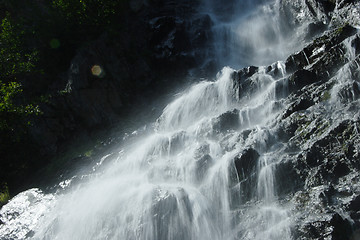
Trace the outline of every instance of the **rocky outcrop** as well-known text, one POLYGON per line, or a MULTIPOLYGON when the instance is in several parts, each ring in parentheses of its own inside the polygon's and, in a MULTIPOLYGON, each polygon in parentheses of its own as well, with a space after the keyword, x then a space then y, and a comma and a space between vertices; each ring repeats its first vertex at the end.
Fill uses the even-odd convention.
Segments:
MULTIPOLYGON (((344 9, 350 9, 359 5, 359 1, 343 1, 335 3, 331 1, 305 1, 308 10, 307 14, 313 17, 314 24, 322 19, 325 24, 330 24, 320 29, 330 28, 309 43, 305 48, 287 58, 285 62, 286 74, 282 77, 276 64, 265 68, 266 72, 277 80, 276 93, 279 98, 285 97, 285 108, 274 124, 276 131, 275 135, 284 145, 276 155, 282 158, 276 163, 275 174, 276 189, 279 199, 291 203, 294 218, 293 235, 294 239, 358 239, 360 230, 359 199, 360 188, 359 179, 360 124, 359 111, 360 84, 359 53, 359 31, 356 27, 359 20, 348 16, 340 20, 344 9), (351 25, 347 22, 352 18, 351 25)), ((249 92, 255 92, 257 86, 254 82, 255 76, 265 69, 253 67, 240 70, 233 75, 234 86, 239 89, 239 98, 244 97, 249 92)), ((246 160, 240 161, 245 154, 241 154, 233 160, 238 174, 240 185, 250 180, 251 173, 247 178, 243 178, 251 165, 254 156, 247 156, 246 160)), ((299 2, 284 4, 284 14, 289 14, 299 7, 304 10, 299 2)), ((243 199, 250 200, 251 191, 243 194, 243 199)), ((303 19, 294 20, 290 25, 303 19)), ((257 184, 254 179, 252 185, 257 184)), ((312 26, 313 30, 318 27, 312 26)))
MULTIPOLYGON (((144 1, 134 0, 129 2, 129 8, 121 19, 120 30, 116 33, 116 27, 110 31, 106 29, 97 39, 84 43, 75 53, 67 70, 57 77, 48 88, 48 92, 42 96, 45 100, 40 104, 41 115, 31 119, 33 124, 29 127, 31 145, 19 144, 22 151, 27 152, 35 159, 24 161, 24 170, 29 178, 41 168, 58 161, 53 159, 58 155, 65 155, 68 162, 72 157, 76 161, 84 150, 72 151, 76 149, 82 149, 84 145, 98 145, 106 139, 104 132, 116 127, 117 131, 137 124, 127 121, 130 115, 138 114, 140 108, 145 122, 156 112, 155 107, 150 107, 151 101, 155 101, 175 87, 181 86, 187 79, 189 70, 197 68, 192 74, 209 71, 197 66, 202 64, 206 56, 206 49, 210 43, 212 21, 208 15, 198 13, 197 8, 198 2, 185 0, 179 1, 144 1)), ((7 176, 17 167, 14 163, 13 166, 3 166, 2 181, 9 183, 11 192, 23 184, 21 179, 15 180, 16 176, 7 176)), ((8 160, 13 163, 17 161, 8 160)))
MULTIPOLYGON (((267 157, 277 157, 271 166, 276 194, 268 194, 280 204, 285 203, 292 218, 292 235, 294 239, 358 239, 360 234, 360 134, 360 116, 359 112, 360 94, 360 37, 358 27, 359 19, 355 17, 358 11, 359 1, 327 1, 323 0, 291 1, 283 0, 281 13, 290 21, 283 24, 282 28, 292 28, 312 19, 308 25, 308 38, 319 35, 309 42, 305 48, 287 58, 283 64, 278 63, 265 67, 246 67, 232 74, 233 86, 237 91, 237 98, 242 101, 254 96, 263 82, 254 79, 259 75, 266 75, 267 79, 260 79, 274 84, 275 102, 271 104, 271 113, 264 111, 262 115, 265 119, 268 114, 278 115, 267 125, 268 129, 256 127, 247 130, 238 117, 244 109, 228 111, 212 119, 212 130, 219 136, 214 136, 214 141, 220 141, 233 164, 229 172, 231 207, 235 213, 241 203, 244 209, 260 199, 253 199, 258 189, 259 170, 267 157), (226 144, 229 138, 242 144, 226 144), (349 9, 354 12, 348 16, 344 16, 349 9)), ((157 76, 177 69, 186 70, 198 65, 197 60, 207 55, 200 49, 208 43, 211 24, 210 16, 197 14, 193 5, 184 0, 176 3, 172 1, 132 1, 132 8, 150 24, 138 29, 149 31, 149 45, 141 46, 145 41, 137 40, 132 50, 130 39, 122 39, 118 47, 104 35, 101 39, 78 51, 63 82, 64 90, 49 103, 42 106, 46 110, 41 121, 33 130, 39 141, 45 142, 44 151, 56 153, 60 142, 66 142, 74 132, 82 132, 86 135, 90 129, 99 128, 117 123, 122 118, 128 107, 140 102, 148 103, 148 96, 153 96, 164 86, 165 80, 155 80, 157 76), (148 3, 160 10, 144 11, 148 3), (146 51, 141 53, 133 49, 146 51)), ((173 192, 153 192, 157 201, 152 204, 151 212, 153 228, 161 232, 162 225, 177 215, 179 206, 186 209, 190 201, 181 188, 173 192)), ((200 183, 215 161, 212 157, 209 143, 201 143, 194 152, 194 170, 200 183)), ((184 132, 179 132, 169 139, 169 154, 178 154, 183 145, 184 132)), ((189 238, 188 232, 178 231, 178 239, 189 238)), ((251 111, 263 111, 262 106, 255 106, 251 111)), ((158 238, 165 239, 168 233, 166 229, 158 238)), ((189 214, 189 223, 193 216, 189 214)))

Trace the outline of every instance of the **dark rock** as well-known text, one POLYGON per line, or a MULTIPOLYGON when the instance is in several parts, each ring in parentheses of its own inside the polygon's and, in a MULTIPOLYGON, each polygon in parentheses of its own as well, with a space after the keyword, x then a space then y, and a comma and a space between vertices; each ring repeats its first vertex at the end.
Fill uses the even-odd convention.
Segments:
POLYGON ((176 239, 190 239, 190 231, 183 231, 188 227, 184 224, 192 221, 193 215, 191 211, 189 199, 187 193, 183 189, 179 189, 177 194, 160 189, 159 188, 155 194, 153 201, 153 205, 151 211, 153 217, 152 222, 154 231, 152 233, 155 235, 151 236, 155 239, 164 240, 168 239, 170 229, 172 231, 171 234, 176 239), (179 208, 187 209, 188 213, 180 216, 179 208), (177 224, 178 228, 169 228, 169 224, 177 224), (184 217, 188 218, 183 221, 179 221, 180 217, 184 217))
POLYGON ((286 68, 286 72, 291 73, 291 72, 295 72, 296 70, 301 69, 305 66, 309 64, 308 59, 304 51, 300 51, 300 52, 296 54, 291 56, 286 60, 285 64, 286 68))
POLYGON ((297 114, 295 114, 291 117, 287 117, 282 120, 281 123, 277 129, 277 135, 280 141, 286 142, 292 137, 293 137, 296 131, 303 122, 302 123, 302 118, 295 116, 297 114))
POLYGON ((258 152, 252 148, 250 148, 243 151, 238 155, 235 157, 234 161, 235 167, 240 185, 240 198, 241 202, 245 202, 251 199, 253 193, 257 178, 256 175, 256 170, 255 172, 258 162, 258 160, 260 156, 258 152))
POLYGON ((322 155, 320 148, 316 146, 313 146, 309 149, 310 150, 306 152, 305 159, 306 162, 309 167, 313 167, 318 166, 323 162, 324 158, 323 153, 322 155))
POLYGON ((257 87, 253 82, 250 77, 254 75, 257 71, 259 67, 249 66, 251 67, 244 68, 240 70, 233 73, 231 77, 233 80, 234 84, 234 88, 238 89, 239 91, 239 98, 250 95, 256 91, 257 87))
POLYGON ((331 234, 333 240, 345 240, 350 239, 350 237, 352 234, 352 225, 349 221, 349 220, 342 218, 337 212, 332 218, 330 221, 330 225, 333 226, 333 230, 331 234))
POLYGON ((255 150, 251 148, 245 150, 241 153, 235 157, 234 161, 237 172, 240 179, 245 179, 252 171, 256 166, 257 165, 257 161, 260 157, 259 153, 255 150))
POLYGON ((235 109, 222 114, 215 120, 215 124, 213 125, 213 129, 218 132, 225 132, 230 130, 234 130, 238 128, 240 124, 239 115, 239 110, 235 109))
POLYGON ((313 64, 311 67, 321 80, 333 75, 339 68, 341 66, 345 63, 342 59, 343 54, 345 50, 341 43, 345 39, 353 35, 357 32, 355 28, 347 24, 346 24, 336 29, 331 31, 316 39, 310 44, 301 51, 297 53, 290 56, 285 62, 286 70, 289 73, 295 72, 297 70, 302 69, 306 66, 313 64), (317 54, 313 54, 316 50, 322 47, 325 49, 317 54))
MULTIPOLYGON (((306 39, 310 40, 311 39, 315 36, 321 34, 319 33, 323 33, 326 30, 327 26, 327 25, 322 22, 313 22, 308 25, 308 31, 306 39)), ((326 2, 328 2, 327 0, 326 2)))
POLYGON ((290 105, 290 106, 286 111, 283 117, 285 118, 289 116, 293 113, 298 111, 305 110, 315 104, 313 103, 315 102, 307 98, 301 97, 298 99, 290 105))
POLYGON ((316 2, 320 4, 320 5, 324 10, 327 15, 328 13, 333 11, 335 8, 335 1, 327 0, 316 0, 316 2))
POLYGON ((328 206, 334 204, 335 202, 334 198, 337 193, 337 192, 333 186, 334 185, 330 185, 327 189, 320 193, 319 197, 322 201, 325 206, 328 206))
POLYGON ((232 77, 234 80, 235 81, 241 82, 242 81, 245 79, 250 77, 256 73, 258 69, 258 67, 254 66, 249 66, 251 67, 247 67, 233 73, 232 77))
POLYGON ((360 54, 360 38, 358 34, 357 37, 353 40, 351 44, 353 48, 354 47, 355 49, 355 53, 356 55, 360 54))
POLYGON ((338 92, 338 96, 340 97, 342 103, 345 103, 354 101, 360 98, 360 88, 358 83, 354 81, 353 83, 348 85, 344 87, 338 92))
POLYGON ((348 207, 349 210, 357 212, 360 211, 360 195, 359 195, 355 197, 350 203, 348 207))
POLYGON ((32 238, 35 234, 36 233, 32 230, 30 231, 26 234, 26 238, 32 238))
MULTIPOLYGON (((323 231, 324 233, 326 229, 326 222, 320 221, 313 221, 315 222, 307 223, 301 227, 300 232, 301 232, 300 234, 303 238, 304 239, 321 239, 323 235, 323 231)), ((299 238, 300 240, 300 237, 299 238)))
POLYGON ((310 71, 303 69, 299 70, 298 70, 290 77, 289 82, 289 91, 292 92, 299 90, 305 86, 316 82, 319 80, 316 74, 310 71))
POLYGON ((284 159, 283 161, 276 165, 275 177, 276 187, 277 192, 279 196, 283 196, 289 193, 294 192, 302 188, 304 184, 292 161, 284 159))
POLYGON ((333 172, 336 178, 338 178, 342 177, 346 175, 351 171, 347 164, 344 162, 337 162, 333 169, 333 172))

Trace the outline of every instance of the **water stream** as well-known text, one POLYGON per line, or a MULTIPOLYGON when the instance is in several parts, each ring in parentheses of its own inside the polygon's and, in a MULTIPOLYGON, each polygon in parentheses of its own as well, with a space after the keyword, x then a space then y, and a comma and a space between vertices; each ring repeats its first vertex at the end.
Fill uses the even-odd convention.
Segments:
MULTIPOLYGON (((203 81, 182 92, 164 109, 162 114, 149 130, 135 142, 121 147, 111 161, 110 167, 62 193, 50 195, 44 203, 38 202, 41 206, 47 205, 40 218, 31 226, 32 234, 27 236, 32 239, 74 239, 179 240, 229 240, 233 239, 254 240, 284 240, 291 239, 291 223, 287 206, 279 205, 275 177, 276 166, 279 160, 279 151, 283 146, 277 139, 274 123, 279 113, 284 109, 283 102, 288 93, 285 86, 280 94, 276 87, 280 85, 286 86, 286 74, 283 62, 275 60, 283 60, 297 43, 297 35, 282 32, 281 19, 278 13, 278 1, 259 1, 229 1, 228 5, 219 6, 219 1, 206 1, 202 10, 209 12, 214 22, 215 44, 219 61, 225 65, 236 67, 251 65, 263 65, 275 62, 272 66, 281 72, 277 75, 263 67, 248 79, 252 91, 241 92, 234 76, 235 70, 230 67, 224 67, 214 81, 203 81), (260 156, 242 160, 252 171, 242 174, 235 168, 235 159, 241 157, 243 152, 249 149, 254 151, 260 156), (229 9, 228 15, 224 14, 222 9, 229 9), (244 197, 240 192, 246 192, 248 196, 244 197)), ((24 234, 18 233, 17 238, 26 238, 24 234)))
POLYGON ((214 23, 213 29, 214 35, 214 47, 217 59, 221 66, 229 66, 235 69, 252 65, 257 66, 268 65, 276 61, 285 59, 290 54, 301 49, 306 33, 306 24, 295 27, 289 27, 289 20, 282 12, 282 1, 278 0, 255 0, 251 1, 245 0, 230 0, 225 3, 213 0, 204 0, 202 11, 210 15, 214 23))

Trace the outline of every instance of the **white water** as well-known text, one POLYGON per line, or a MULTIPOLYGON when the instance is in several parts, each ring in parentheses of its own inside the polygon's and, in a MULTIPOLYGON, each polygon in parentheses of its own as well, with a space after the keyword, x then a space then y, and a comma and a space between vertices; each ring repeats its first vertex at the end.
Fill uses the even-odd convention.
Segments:
MULTIPOLYGON (((281 0, 230 0, 225 2, 221 2, 214 0, 203 0, 204 12, 209 13, 215 24, 213 28, 214 34, 214 47, 217 59, 222 66, 227 65, 235 68, 239 68, 254 65, 256 66, 267 65, 279 60, 283 60, 293 52, 301 49, 304 44, 304 40, 306 31, 306 23, 300 26, 289 28, 287 21, 291 21, 280 14, 281 8, 281 0)), ((310 19, 304 21, 310 21, 310 19)))
MULTIPOLYGON (((215 82, 204 81, 192 87, 167 106, 158 120, 155 130, 133 145, 124 148, 122 153, 112 164, 110 169, 64 195, 60 195, 50 211, 36 230, 35 239, 147 239, 151 240, 214 239, 291 239, 287 211, 277 205, 273 173, 276 162, 276 147, 270 147, 273 136, 269 125, 273 120, 274 113, 273 104, 279 101, 273 93, 277 80, 261 71, 251 78, 258 88, 251 97, 238 98, 239 93, 234 89, 231 74, 235 71, 230 68, 224 68, 215 82), (250 208, 235 207, 239 203, 231 201, 231 195, 238 193, 241 186, 234 177, 234 157, 242 150, 250 147, 254 148, 262 154, 258 163, 254 163, 258 176, 257 186, 254 186, 254 197, 250 208), (242 123, 240 116, 246 111, 248 117, 245 127, 241 125, 236 130, 220 131, 215 128, 221 114, 235 108, 239 109, 238 122, 242 123), (236 141, 246 129, 251 130, 249 136, 241 141, 236 141)), ((237 201, 243 201, 236 196, 237 201)))
MULTIPOLYGON (((46 204, 50 206, 35 228, 31 226, 35 233, 32 239, 73 240, 103 239, 146 240, 229 240, 235 239, 250 240, 283 240, 292 239, 290 231, 291 225, 290 217, 286 207, 279 204, 277 195, 275 177, 277 163, 280 159, 278 153, 282 146, 277 140, 272 128, 278 114, 284 109, 283 98, 287 96, 286 87, 279 97, 274 88, 279 84, 286 84, 284 67, 281 61, 272 65, 279 68, 283 76, 275 78, 262 67, 250 78, 254 91, 247 93, 240 92, 235 88, 232 76, 234 69, 225 66, 214 81, 203 81, 182 93, 166 107, 152 129, 138 141, 118 149, 119 154, 103 173, 96 174, 76 187, 71 188, 64 194, 57 194, 46 204), (250 200, 242 199, 239 193, 244 186, 236 173, 234 162, 235 157, 245 149, 254 148, 260 155, 257 162, 252 163, 255 167, 251 175, 256 176, 255 183, 250 190, 251 194, 250 200), (224 113, 238 109, 236 128, 218 128, 224 113)), ((204 8, 211 13, 215 24, 217 56, 224 65, 240 66, 266 64, 285 57, 297 42, 292 37, 298 36, 281 32, 277 1, 234 1, 233 12, 226 17, 214 11, 214 2, 207 1, 204 8)))

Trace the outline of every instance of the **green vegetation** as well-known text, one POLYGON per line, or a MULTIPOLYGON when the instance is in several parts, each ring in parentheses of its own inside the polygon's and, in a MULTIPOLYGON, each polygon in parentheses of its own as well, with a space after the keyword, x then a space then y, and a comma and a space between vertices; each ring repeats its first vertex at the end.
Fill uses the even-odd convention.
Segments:
POLYGON ((15 104, 14 100, 22 91, 21 84, 16 82, 2 83, 0 80, 0 131, 4 131, 9 130, 13 132, 17 128, 26 124, 30 124, 30 122, 26 121, 26 116, 33 115, 38 115, 40 112, 38 105, 28 104, 25 105, 21 104, 15 104))
POLYGON ((330 99, 331 97, 331 95, 329 91, 328 90, 324 92, 323 92, 321 96, 321 101, 326 101, 330 99))
POLYGON ((21 29, 21 25, 12 21, 8 12, 7 12, 1 22, 0 42, 1 46, 0 51, 0 130, 1 135, 11 134, 11 139, 15 139, 18 140, 19 135, 24 131, 24 127, 30 123, 27 117, 31 115, 38 115, 40 112, 38 105, 30 103, 29 100, 24 99, 22 85, 20 81, 25 78, 30 72, 35 71, 37 60, 37 51, 34 49, 28 48, 22 40, 25 36, 25 31, 21 29))
POLYGON ((14 80, 20 75, 23 75, 30 72, 34 70, 37 59, 37 51, 33 49, 26 49, 25 43, 21 39, 25 38, 25 33, 20 24, 14 23, 11 21, 9 12, 2 20, 1 25, 0 41, 1 45, 0 52, 0 62, 2 63, 0 66, 0 78, 5 81, 14 80))
POLYGON ((8 188, 6 184, 4 184, 4 186, 0 188, 0 207, 8 202, 10 198, 9 192, 8 188))
POLYGON ((94 150, 91 149, 91 150, 86 151, 84 154, 85 157, 90 157, 94 154, 94 150))
MULTIPOLYGON (((47 86, 59 78, 60 74, 66 70, 77 49, 105 32, 121 32, 120 20, 127 12, 128 0, 54 0, 38 1, 16 0, 8 1, 0 0, 0 63, 0 130, 12 135, 18 130, 24 133, 24 127, 30 123, 31 117, 37 116, 41 112, 39 104, 43 102, 49 102, 49 98, 39 97, 52 95, 47 86)), ((65 94, 58 90, 57 94, 65 94)))
MULTIPOLYGON (((36 147, 36 142, 31 139, 29 126, 36 125, 45 108, 51 106, 53 99, 57 96, 64 96, 70 91, 51 88, 52 84, 62 80, 61 76, 67 71, 72 60, 76 54, 78 49, 97 39, 104 34, 113 36, 114 42, 118 33, 125 32, 126 25, 124 21, 129 13, 128 0, 47 0, 39 1, 17 0, 0 0, 0 152, 2 156, 0 163, 0 182, 7 182, 10 190, 17 191, 17 187, 22 184, 24 180, 45 164, 49 163, 39 159, 40 154, 36 147)), ((8 191, 1 192, 1 199, 6 199, 8 191)), ((90 151, 85 155, 93 155, 90 151)))

